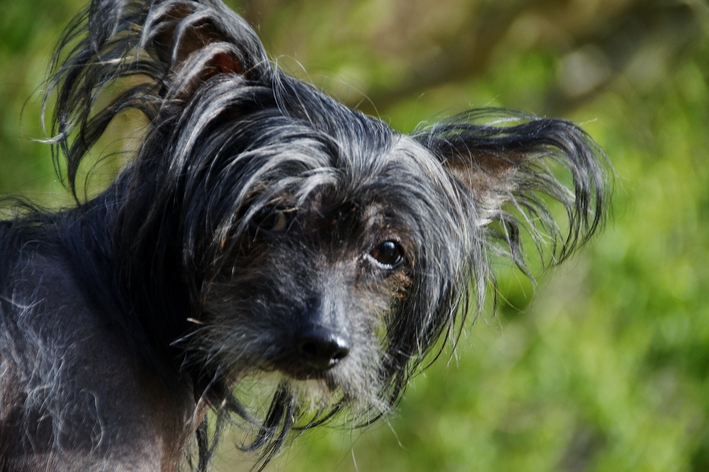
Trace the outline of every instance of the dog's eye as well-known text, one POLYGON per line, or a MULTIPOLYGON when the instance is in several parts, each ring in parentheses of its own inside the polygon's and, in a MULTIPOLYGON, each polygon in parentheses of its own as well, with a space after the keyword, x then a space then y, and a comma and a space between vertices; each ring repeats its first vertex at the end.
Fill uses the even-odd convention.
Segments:
POLYGON ((281 232, 287 229, 289 221, 289 218, 286 212, 275 207, 267 206, 261 212, 261 217, 259 221, 259 228, 272 232, 281 232))
POLYGON ((403 261, 402 251, 397 243, 393 241, 384 241, 375 247, 370 251, 369 256, 373 259, 380 265, 386 268, 393 268, 398 265, 403 261))

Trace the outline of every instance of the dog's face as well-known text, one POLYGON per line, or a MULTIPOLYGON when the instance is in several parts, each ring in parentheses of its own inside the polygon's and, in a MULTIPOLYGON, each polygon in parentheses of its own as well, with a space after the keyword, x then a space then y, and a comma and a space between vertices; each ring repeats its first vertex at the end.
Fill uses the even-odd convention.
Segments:
MULTIPOLYGON (((263 173, 222 238, 211 233, 212 249, 223 262, 202 284, 200 298, 203 302, 200 324, 185 340, 188 350, 226 376, 235 380, 254 373, 275 371, 310 404, 325 408, 343 400, 360 409, 380 414, 388 409, 391 382, 410 361, 423 356, 432 341, 455 314, 453 283, 464 272, 473 236, 460 228, 474 229, 475 205, 460 205, 453 178, 431 152, 409 137, 388 131, 378 147, 370 147, 363 156, 355 137, 332 131, 326 139, 339 141, 329 148, 313 146, 311 142, 323 132, 313 128, 298 133, 309 137, 298 144, 264 143, 269 152, 266 165, 278 160, 272 174, 263 173)), ((360 121, 360 140, 368 125, 381 134, 382 124, 342 107, 339 118, 343 124, 360 121)), ((228 165, 237 167, 244 154, 239 154, 228 165)), ((262 157, 259 149, 252 150, 253 156, 262 157)))

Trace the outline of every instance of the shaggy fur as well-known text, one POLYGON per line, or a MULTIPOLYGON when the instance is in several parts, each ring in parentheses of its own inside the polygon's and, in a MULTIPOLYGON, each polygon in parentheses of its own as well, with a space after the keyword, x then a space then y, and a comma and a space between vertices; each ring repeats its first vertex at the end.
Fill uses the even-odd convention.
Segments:
POLYGON ((343 410, 352 424, 368 424, 390 410, 400 397, 409 379, 441 336, 454 340, 467 313, 480 308, 488 283, 495 282, 487 259, 491 253, 505 254, 528 274, 521 246, 520 231, 528 231, 547 262, 559 263, 598 229, 605 217, 607 194, 605 156, 584 132, 571 123, 501 110, 472 110, 407 136, 390 129, 384 122, 347 108, 312 87, 282 73, 269 60, 253 29, 217 0, 96 0, 70 25, 57 50, 49 89, 57 94, 52 141, 56 146, 55 158, 75 196, 78 166, 115 116, 133 109, 143 114, 149 124, 131 162, 102 194, 63 211, 45 211, 18 203, 15 217, 0 223, 0 471, 174 471, 183 466, 205 471, 226 423, 243 429, 241 448, 258 452, 264 465, 293 433, 317 426, 343 410), (556 200, 569 218, 560 230, 546 205, 556 200), (248 397, 267 398, 261 410, 248 397))

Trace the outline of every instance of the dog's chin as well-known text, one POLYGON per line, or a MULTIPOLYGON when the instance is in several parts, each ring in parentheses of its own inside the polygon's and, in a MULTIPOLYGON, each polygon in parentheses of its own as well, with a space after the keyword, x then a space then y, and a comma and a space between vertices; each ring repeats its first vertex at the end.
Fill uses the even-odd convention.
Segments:
POLYGON ((305 369, 280 372, 281 382, 286 385, 295 398, 300 407, 307 411, 326 411, 333 407, 346 406, 348 412, 347 416, 367 420, 372 414, 377 415, 387 413, 391 407, 379 396, 380 386, 369 380, 353 381, 346 372, 342 372, 341 365, 324 371, 312 371, 305 369))
POLYGON ((262 393, 273 392, 284 389, 292 396, 298 409, 302 412, 319 412, 326 411, 340 403, 349 396, 344 389, 325 373, 317 373, 304 370, 295 371, 291 370, 285 372, 281 370, 274 370, 258 377, 256 390, 262 393))
POLYGON ((322 370, 303 368, 278 369, 278 374, 281 378, 281 382, 288 385, 291 390, 300 394, 308 396, 308 392, 312 390, 312 395, 317 396, 322 396, 325 392, 329 396, 341 394, 345 390, 346 386, 341 386, 333 375, 334 369, 322 370))

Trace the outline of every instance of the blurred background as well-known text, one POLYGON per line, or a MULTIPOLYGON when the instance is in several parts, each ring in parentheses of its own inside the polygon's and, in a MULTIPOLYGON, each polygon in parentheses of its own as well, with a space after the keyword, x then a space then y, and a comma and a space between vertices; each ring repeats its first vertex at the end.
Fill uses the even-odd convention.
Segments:
MULTIPOLYGON (((402 131, 470 107, 499 106, 577 121, 605 148, 617 171, 613 223, 568 264, 539 278, 535 289, 517 270, 501 263, 499 270, 501 303, 496 313, 487 312, 467 328, 455 354, 449 350, 437 364, 415 379, 395 415, 361 432, 335 427, 306 434, 269 466, 271 471, 709 471, 709 76, 709 7, 704 0, 301 0, 229 0, 228 4, 257 27, 269 53, 289 72, 316 84, 348 105, 376 115, 402 131)), ((84 4, 84 0, 0 0, 0 194, 22 193, 51 206, 68 203, 67 195, 54 175, 48 147, 31 140, 44 135, 40 123, 41 87, 51 50, 63 27, 84 4)), ((214 468, 220 472, 249 469, 248 458, 226 446, 214 468)))

